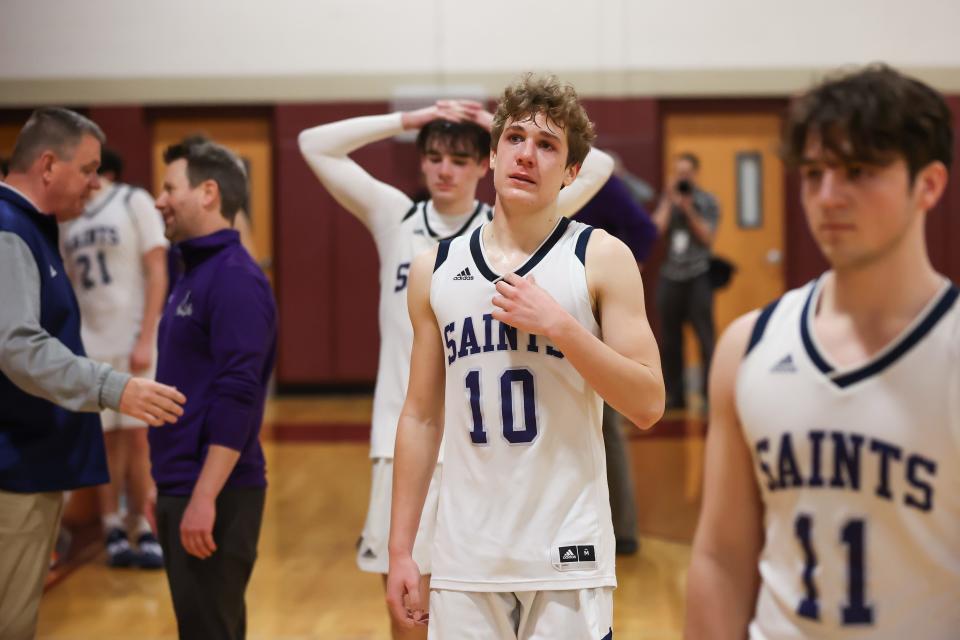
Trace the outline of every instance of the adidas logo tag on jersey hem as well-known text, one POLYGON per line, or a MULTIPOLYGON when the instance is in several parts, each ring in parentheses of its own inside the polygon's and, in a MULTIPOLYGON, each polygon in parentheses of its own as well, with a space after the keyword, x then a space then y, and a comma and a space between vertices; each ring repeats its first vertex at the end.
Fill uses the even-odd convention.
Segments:
POLYGON ((470 271, 469 266, 453 277, 453 281, 473 280, 474 278, 470 271))
POLYGON ((788 354, 775 365, 771 370, 772 373, 795 373, 797 369, 793 361, 791 354, 788 354))
POLYGON ((594 545, 571 545, 558 547, 556 558, 553 563, 555 569, 562 571, 571 570, 580 570, 595 569, 597 565, 594 545))

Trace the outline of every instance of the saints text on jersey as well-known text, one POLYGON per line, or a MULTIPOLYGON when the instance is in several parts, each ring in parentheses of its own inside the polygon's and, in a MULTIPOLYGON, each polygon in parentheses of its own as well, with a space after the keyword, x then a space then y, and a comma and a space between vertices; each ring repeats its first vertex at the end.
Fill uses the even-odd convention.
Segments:
POLYGON ((444 326, 444 342, 448 350, 447 363, 452 365, 457 359, 495 351, 517 351, 523 349, 528 352, 539 353, 562 359, 564 354, 556 349, 544 338, 535 334, 528 334, 521 332, 516 328, 496 320, 488 313, 479 317, 466 317, 460 323, 452 322, 444 326), (482 342, 478 337, 482 335, 482 342), (524 339, 520 339, 521 334, 524 339))

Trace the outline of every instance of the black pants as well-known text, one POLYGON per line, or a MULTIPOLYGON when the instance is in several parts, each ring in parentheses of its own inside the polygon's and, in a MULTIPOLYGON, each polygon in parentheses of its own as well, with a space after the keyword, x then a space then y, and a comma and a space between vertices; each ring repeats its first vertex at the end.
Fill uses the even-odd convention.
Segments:
POLYGON ((255 562, 264 506, 265 489, 224 489, 217 499, 213 536, 217 549, 210 558, 200 559, 187 553, 181 544, 179 528, 190 497, 159 495, 156 508, 158 535, 164 554, 164 561, 181 640, 239 640, 245 638, 246 628, 245 591, 255 562))
POLYGON ((618 541, 637 540, 637 512, 626 441, 621 429, 622 416, 605 402, 603 411, 602 430, 606 456, 606 466, 612 518, 615 537, 618 541))
POLYGON ((687 321, 691 324, 699 342, 703 376, 702 389, 706 398, 709 369, 715 342, 713 312, 713 293, 707 273, 688 281, 674 281, 664 278, 660 279, 657 292, 657 303, 661 320, 661 347, 662 365, 668 406, 682 406, 686 403, 683 375, 683 342, 682 327, 687 321))

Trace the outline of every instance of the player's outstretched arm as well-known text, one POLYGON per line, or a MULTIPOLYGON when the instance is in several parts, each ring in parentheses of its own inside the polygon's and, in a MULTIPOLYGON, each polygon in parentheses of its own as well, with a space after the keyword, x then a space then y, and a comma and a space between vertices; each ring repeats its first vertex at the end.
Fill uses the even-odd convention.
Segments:
POLYGON ((615 164, 613 158, 606 153, 596 148, 591 148, 584 160, 574 181, 568 186, 562 189, 558 197, 558 212, 565 217, 570 217, 576 214, 584 205, 591 200, 611 176, 615 164))
POLYGON ((299 148, 306 161, 320 181, 338 203, 359 219, 375 236, 386 227, 399 221, 399 217, 413 205, 411 199, 398 189, 376 179, 349 157, 350 153, 366 145, 401 133, 404 129, 401 112, 383 115, 357 117, 330 123, 304 130, 298 136, 299 148))
POLYGON ((753 469, 754 464, 740 425, 735 404, 735 388, 737 372, 758 314, 754 312, 735 321, 720 339, 716 349, 709 382, 710 415, 706 449, 703 503, 693 545, 692 557, 687 580, 687 608, 685 637, 691 640, 706 638, 740 640, 746 637, 748 625, 753 615, 759 585, 758 558, 763 544, 762 507, 753 469))
POLYGON ((601 230, 595 230, 589 241, 586 254, 587 279, 601 327, 602 340, 596 337, 564 309, 530 277, 522 278, 510 273, 497 285, 498 295, 493 298, 494 318, 528 332, 545 336, 557 347, 584 378, 606 401, 640 428, 649 428, 662 416, 664 409, 664 386, 656 342, 645 315, 642 280, 632 254, 624 244, 601 230))
POLYGON ((397 623, 405 627, 426 623, 425 613, 428 603, 420 601, 420 571, 412 557, 412 551, 429 485, 437 460, 443 429, 443 404, 445 380, 445 367, 441 336, 430 302, 430 283, 437 252, 436 248, 418 256, 412 263, 409 282, 408 307, 414 334, 408 389, 399 420, 395 447, 391 525, 388 549, 390 555, 386 597, 391 614, 397 623))

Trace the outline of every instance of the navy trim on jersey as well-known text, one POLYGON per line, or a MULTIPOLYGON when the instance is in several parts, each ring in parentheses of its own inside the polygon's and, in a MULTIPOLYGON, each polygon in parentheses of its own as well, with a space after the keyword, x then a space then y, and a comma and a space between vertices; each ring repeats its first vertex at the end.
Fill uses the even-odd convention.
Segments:
POLYGON ((780 297, 764 307, 760 313, 753 327, 747 348, 744 355, 748 355, 759 342, 774 311, 780 302, 780 297))
POLYGON ((611 627, 609 631, 601 640, 613 640, 613 631, 611 627))
POLYGON ((804 347, 811 359, 821 372, 831 377, 832 382, 842 389, 878 374, 893 364, 921 341, 950 309, 960 295, 960 289, 952 284, 928 313, 907 336, 881 357, 876 360, 848 373, 831 376, 834 371, 817 350, 811 336, 808 320, 809 309, 818 287, 814 286, 804 306, 801 318, 801 334, 804 347))
POLYGON ((438 249, 433 271, 436 272, 439 267, 444 263, 448 256, 450 245, 453 239, 447 239, 439 242, 438 249))
POLYGON ((800 319, 801 339, 807 353, 815 365, 823 374, 828 375, 834 370, 821 356, 814 345, 807 322, 810 307, 814 296, 818 289, 818 285, 814 283, 808 296, 801 313, 800 319))
POLYGON ((585 267, 587 245, 590 236, 595 228, 591 226, 587 226, 580 234, 577 241, 575 249, 575 254, 585 267))
POLYGON ((452 239, 461 235, 468 229, 484 206, 483 203, 479 202, 473 212, 461 228, 451 235, 441 239, 433 230, 430 226, 427 213, 427 202, 424 202, 423 211, 423 217, 425 228, 430 236, 441 241, 452 239))
POLYGON ((100 204, 93 208, 86 210, 83 215, 88 218, 92 218, 102 211, 116 196, 121 190, 122 185, 118 183, 111 186, 111 191, 100 204))
MULTIPOLYGON (((550 235, 540 246, 535 253, 528 258, 529 259, 513 272, 521 278, 534 268, 558 242, 565 232, 570 222, 569 218, 561 218, 550 235)), ((475 263, 478 269, 485 278, 493 283, 502 278, 492 270, 485 261, 481 247, 481 240, 480 235, 484 226, 480 226, 475 230, 470 239, 470 250, 475 263)))
POLYGON ((416 201, 411 207, 405 214, 402 219, 402 222, 404 222, 413 216, 416 212, 418 207, 421 203, 416 201))

